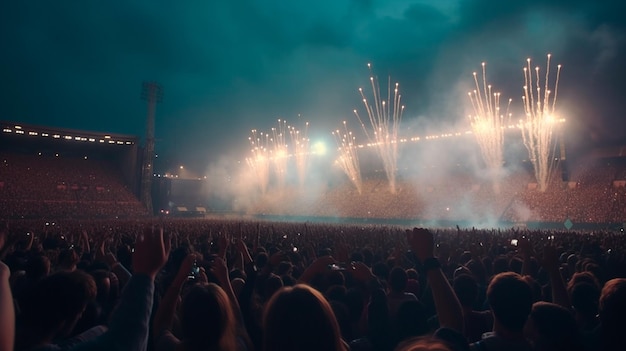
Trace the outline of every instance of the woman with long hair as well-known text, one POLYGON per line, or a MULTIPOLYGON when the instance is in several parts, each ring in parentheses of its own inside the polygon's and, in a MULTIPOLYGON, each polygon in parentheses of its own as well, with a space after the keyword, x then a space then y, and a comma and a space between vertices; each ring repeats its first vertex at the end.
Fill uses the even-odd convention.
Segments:
POLYGON ((263 351, 316 351, 320 350, 331 351, 344 351, 348 349, 342 339, 339 326, 331 307, 321 293, 307 285, 299 284, 292 287, 284 287, 274 294, 267 304, 263 320, 264 331, 263 336, 263 351))
POLYGON ((211 268, 225 288, 213 283, 203 282, 190 286, 182 298, 179 310, 180 325, 181 329, 180 339, 173 334, 173 322, 181 292, 194 266, 195 256, 190 254, 182 264, 176 277, 168 289, 158 309, 153 323, 156 351, 231 351, 246 350, 245 331, 238 321, 235 310, 239 309, 232 297, 232 288, 228 279, 219 279, 227 275, 228 269, 223 260, 217 258, 211 268))

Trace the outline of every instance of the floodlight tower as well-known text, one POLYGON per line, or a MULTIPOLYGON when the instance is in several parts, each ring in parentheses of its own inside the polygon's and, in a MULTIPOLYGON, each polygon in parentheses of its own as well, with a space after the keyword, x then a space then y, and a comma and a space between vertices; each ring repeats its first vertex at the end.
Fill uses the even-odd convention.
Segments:
POLYGON ((142 89, 141 98, 147 102, 146 135, 142 165, 141 186, 141 190, 140 197, 142 202, 150 214, 153 214, 153 210, 151 194, 151 186, 153 173, 154 146, 155 142, 154 129, 156 104, 162 101, 163 95, 162 87, 156 82, 143 82, 142 89))

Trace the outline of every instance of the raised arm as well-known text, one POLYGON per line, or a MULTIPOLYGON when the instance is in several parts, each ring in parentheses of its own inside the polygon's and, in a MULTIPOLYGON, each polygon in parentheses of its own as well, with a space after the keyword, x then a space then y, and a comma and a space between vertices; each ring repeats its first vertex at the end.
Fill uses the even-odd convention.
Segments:
POLYGON ((210 268, 212 273, 215 275, 219 282, 220 287, 225 291, 228 296, 234 310, 238 317, 241 317, 241 312, 237 298, 233 291, 231 283, 229 277, 229 270, 225 261, 221 258, 217 257, 212 263, 210 268))
POLYGON ((461 304, 440 267, 438 260, 434 256, 434 241, 432 233, 426 229, 422 228, 414 228, 412 231, 407 229, 407 240, 412 250, 422 265, 426 272, 428 281, 431 287, 440 326, 450 328, 463 333, 464 324, 461 304))
POLYGON ((153 336, 158 338, 164 330, 171 330, 173 325, 174 317, 181 290, 185 282, 187 281, 195 260, 196 258, 194 254, 189 254, 183 262, 174 280, 169 287, 164 297, 160 303, 152 323, 153 329, 153 336))
POLYGON ((0 325, 2 326, 0 329, 0 351, 12 351, 14 346, 15 330, 15 311, 9 282, 10 272, 9 268, 4 263, 0 261, 0 325))
POLYGON ((79 240, 80 245, 84 252, 90 253, 91 251, 91 249, 89 241, 89 236, 87 230, 83 229, 81 233, 81 236, 79 240))
POLYGON ((518 240, 518 246, 521 252, 523 259, 521 274, 523 276, 531 276, 531 265, 532 247, 530 241, 525 237, 523 237, 518 240))
POLYGON ((566 285, 559 269, 559 265, 558 254, 555 247, 550 245, 544 247, 543 257, 543 261, 542 263, 544 268, 549 274, 552 293, 552 302, 568 309, 572 308, 571 307, 569 296, 567 292, 566 285))
POLYGON ((125 288, 119 303, 112 316, 108 332, 89 342, 78 344, 71 350, 146 350, 149 330, 149 321, 152 310, 154 290, 154 279, 168 259, 170 246, 169 240, 164 239, 163 229, 155 229, 150 227, 137 237, 133 259, 134 274, 125 288))

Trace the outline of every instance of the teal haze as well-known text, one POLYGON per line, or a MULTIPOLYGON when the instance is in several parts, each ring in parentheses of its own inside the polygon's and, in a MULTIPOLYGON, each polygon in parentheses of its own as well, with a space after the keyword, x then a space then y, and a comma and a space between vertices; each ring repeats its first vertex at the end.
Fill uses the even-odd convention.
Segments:
POLYGON ((140 98, 142 81, 160 81, 165 97, 157 109, 156 134, 159 157, 201 168, 223 156, 238 157, 245 152, 250 129, 270 129, 280 117, 296 125, 309 121, 311 139, 331 141, 330 131, 338 127, 343 119, 356 124, 352 111, 361 104, 356 88, 368 85, 368 61, 382 80, 389 75, 400 84, 406 108, 403 121, 407 127, 436 129, 463 123, 467 100, 465 90, 474 71, 486 60, 491 79, 506 95, 518 100, 513 103, 518 112, 523 82, 522 68, 528 56, 542 66, 548 51, 563 68, 559 104, 573 134, 585 143, 625 142, 626 134, 624 87, 626 73, 626 3, 616 1, 548 0, 512 1, 464 0, 413 1, 401 0, 233 1, 43 1, 7 1, 0 11, 0 120, 85 130, 140 135, 144 134, 146 104, 140 98))

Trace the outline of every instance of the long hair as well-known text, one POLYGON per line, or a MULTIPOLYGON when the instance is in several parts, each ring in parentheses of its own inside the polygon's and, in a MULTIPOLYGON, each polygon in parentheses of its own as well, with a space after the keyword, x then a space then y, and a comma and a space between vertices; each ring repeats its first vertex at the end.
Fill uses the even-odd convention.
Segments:
POLYGON ((285 287, 275 293, 268 303, 263 318, 264 333, 263 338, 263 351, 315 351, 319 350, 336 351, 344 351, 345 349, 341 336, 339 325, 329 304, 320 293, 307 285, 300 284, 293 287, 285 287))
POLYGON ((213 350, 228 351, 237 349, 237 336, 236 321, 232 307, 227 295, 218 285, 211 283, 203 285, 196 285, 190 288, 183 299, 181 309, 181 322, 183 337, 184 349, 188 351, 199 350, 213 350))

